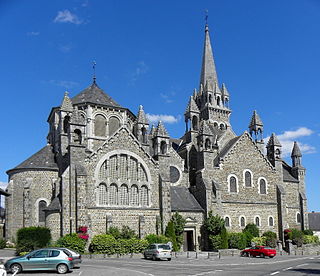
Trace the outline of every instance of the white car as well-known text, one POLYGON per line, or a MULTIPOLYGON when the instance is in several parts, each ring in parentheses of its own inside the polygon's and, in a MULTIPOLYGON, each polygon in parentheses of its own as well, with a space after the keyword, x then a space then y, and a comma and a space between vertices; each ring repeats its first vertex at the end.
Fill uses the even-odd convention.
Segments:
POLYGON ((143 254, 145 259, 151 258, 153 260, 166 259, 169 261, 171 261, 172 256, 172 252, 171 247, 167 244, 150 244, 143 254))

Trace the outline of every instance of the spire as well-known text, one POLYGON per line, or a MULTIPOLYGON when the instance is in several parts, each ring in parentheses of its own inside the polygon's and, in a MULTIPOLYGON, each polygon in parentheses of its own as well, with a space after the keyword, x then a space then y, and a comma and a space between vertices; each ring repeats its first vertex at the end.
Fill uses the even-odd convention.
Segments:
POLYGON ((257 110, 254 110, 250 123, 249 127, 250 131, 257 131, 260 127, 260 130, 263 126, 262 120, 260 118, 257 112, 255 111, 257 110))
POLYGON ((67 90, 64 95, 64 96, 61 106, 61 110, 68 111, 70 112, 73 111, 73 107, 72 102, 68 95, 68 94, 67 90))
POLYGON ((141 106, 140 104, 139 109, 137 117, 137 122, 140 123, 144 124, 148 124, 148 120, 147 120, 142 104, 141 106))
POLYGON ((200 113, 199 109, 195 101, 193 96, 190 96, 190 99, 186 109, 185 114, 189 113, 190 112, 200 113))
POLYGON ((96 84, 96 61, 93 61, 93 84, 96 84))
POLYGON ((158 125, 155 132, 155 136, 168 137, 169 137, 169 135, 162 122, 163 121, 159 121, 158 125))
POLYGON ((293 149, 291 155, 291 157, 302 157, 302 155, 298 144, 295 140, 294 143, 293 149))
POLYGON ((227 89, 225 84, 223 82, 221 90, 224 97, 226 97, 227 96, 228 98, 229 94, 229 93, 227 89))
POLYGON ((269 140, 267 144, 267 147, 274 146, 282 147, 280 146, 282 146, 278 139, 274 133, 272 133, 271 138, 270 136, 269 140))
POLYGON ((205 30, 205 37, 203 54, 202 63, 201 73, 200 82, 203 86, 204 87, 208 84, 209 86, 214 87, 214 82, 218 83, 218 80, 214 61, 212 49, 210 40, 209 31, 208 25, 206 23, 205 30))

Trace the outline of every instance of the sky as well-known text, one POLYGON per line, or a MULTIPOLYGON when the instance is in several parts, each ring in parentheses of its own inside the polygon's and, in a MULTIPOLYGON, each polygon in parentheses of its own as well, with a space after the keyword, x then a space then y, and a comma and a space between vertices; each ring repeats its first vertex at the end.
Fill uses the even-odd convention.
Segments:
POLYGON ((105 0, 46 0, 0 0, 0 58, 1 100, 0 117, 2 128, 0 139, 0 185, 4 188, 8 180, 6 171, 16 166, 46 145, 48 130, 47 118, 52 107, 60 105, 66 90, 72 98, 92 83, 93 70, 92 63, 96 62, 97 84, 119 104, 137 114, 139 105, 143 105, 151 124, 161 119, 172 137, 179 138, 185 131, 184 112, 193 89, 199 87, 200 70, 204 37, 205 11, 208 10, 208 21, 219 81, 225 83, 230 94, 231 124, 237 136, 247 130, 253 111, 257 110, 264 124, 264 135, 266 139, 274 132, 282 143, 284 159, 291 165, 290 155, 294 140, 298 142, 303 155, 302 162, 306 169, 306 182, 309 211, 320 211, 320 168, 320 115, 319 107, 320 81, 320 0, 270 0, 266 1, 246 0, 200 0, 196 1, 174 0, 105 0))

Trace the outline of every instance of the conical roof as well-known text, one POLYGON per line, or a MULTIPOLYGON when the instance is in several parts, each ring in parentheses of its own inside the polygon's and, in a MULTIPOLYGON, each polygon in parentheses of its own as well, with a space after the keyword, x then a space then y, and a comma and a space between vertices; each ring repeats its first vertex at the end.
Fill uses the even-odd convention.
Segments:
POLYGON ((270 136, 269 140, 267 144, 267 147, 272 146, 277 146, 281 147, 282 146, 280 142, 274 133, 272 133, 271 138, 270 136))
POLYGON ((95 81, 94 81, 91 86, 90 86, 71 99, 73 104, 74 105, 83 103, 87 103, 103 105, 118 107, 122 107, 117 103, 108 95, 100 88, 98 86, 95 81))
POLYGON ((185 113, 193 112, 200 113, 199 109, 195 101, 193 96, 190 96, 189 102, 186 109, 185 113))
POLYGON ((137 118, 137 122, 140 123, 144 124, 148 124, 148 121, 142 105, 141 106, 140 104, 138 113, 137 118))
POLYGON ((67 90, 64 95, 64 96, 61 106, 61 110, 72 112, 73 110, 72 102, 68 95, 68 94, 67 90))
POLYGON ((210 40, 209 30, 208 25, 206 25, 205 30, 205 37, 203 54, 202 63, 201 73, 200 82, 203 86, 204 88, 206 85, 210 85, 210 87, 214 87, 214 82, 218 83, 218 81, 214 60, 213 53, 210 40))
POLYGON ((223 82, 221 90, 223 95, 225 96, 229 96, 229 93, 227 89, 225 84, 223 82))
POLYGON ((162 122, 163 121, 159 121, 158 125, 155 132, 154 136, 167 137, 169 137, 169 135, 162 122))
POLYGON ((255 111, 257 110, 254 110, 249 126, 250 129, 254 129, 256 125, 257 126, 263 126, 262 120, 260 118, 257 112, 255 111))
POLYGON ((291 155, 291 157, 302 157, 302 155, 298 144, 295 140, 294 143, 293 149, 291 155))

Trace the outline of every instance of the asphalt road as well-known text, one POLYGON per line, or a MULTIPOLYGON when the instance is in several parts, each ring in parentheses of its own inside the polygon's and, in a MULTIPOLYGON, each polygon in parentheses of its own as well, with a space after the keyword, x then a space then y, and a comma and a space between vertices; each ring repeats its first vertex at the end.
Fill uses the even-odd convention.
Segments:
MULTIPOLYGON (((220 259, 197 259, 193 258, 187 259, 186 257, 180 258, 173 258, 172 261, 153 261, 140 258, 132 258, 126 257, 118 258, 94 259, 84 259, 80 267, 74 269, 66 275, 73 276, 141 276, 145 275, 152 276, 169 276, 173 275, 182 276, 189 276, 232 275, 250 276, 253 275, 284 275, 288 276, 303 275, 320 275, 320 256, 277 256, 273 259, 265 258, 242 258, 238 256, 232 257, 223 257, 220 259)), ((24 272, 18 275, 35 275, 39 276, 48 275, 56 275, 56 272, 24 272)))

